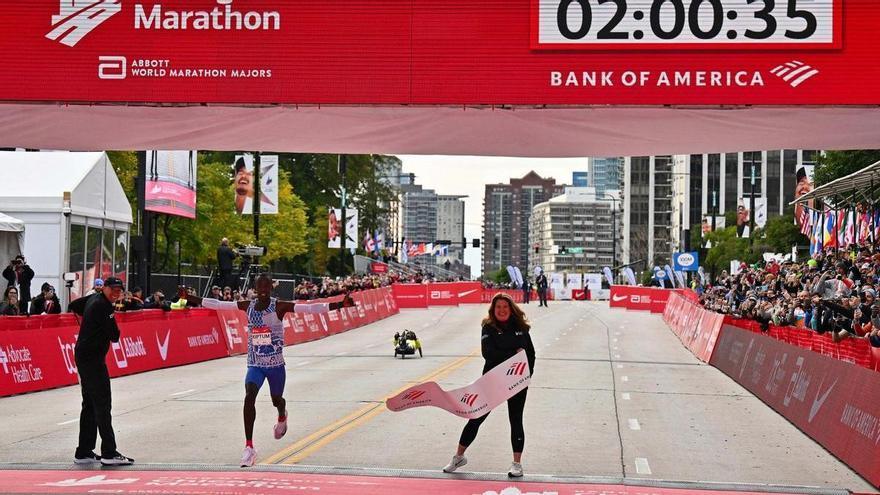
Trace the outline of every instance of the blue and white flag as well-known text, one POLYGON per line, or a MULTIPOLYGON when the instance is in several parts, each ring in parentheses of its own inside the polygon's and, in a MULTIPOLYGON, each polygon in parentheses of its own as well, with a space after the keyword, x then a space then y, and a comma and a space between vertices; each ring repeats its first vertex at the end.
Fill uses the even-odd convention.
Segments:
POLYGON ((633 271, 631 267, 627 267, 625 268, 624 269, 624 275, 630 285, 635 286, 637 285, 635 276, 633 271))
POLYGON ((611 272, 610 268, 606 266, 606 267, 603 268, 603 272, 607 281, 609 285, 609 286, 614 285, 612 272, 611 272))

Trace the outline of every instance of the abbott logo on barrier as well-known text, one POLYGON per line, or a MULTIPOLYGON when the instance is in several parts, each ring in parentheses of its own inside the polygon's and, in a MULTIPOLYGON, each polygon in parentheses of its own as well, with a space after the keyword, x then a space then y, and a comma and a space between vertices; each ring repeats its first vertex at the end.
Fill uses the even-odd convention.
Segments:
POLYGON ((75 46, 80 40, 105 21, 121 10, 121 0, 59 0, 59 13, 51 18, 52 29, 45 35, 49 39, 71 47, 75 46))

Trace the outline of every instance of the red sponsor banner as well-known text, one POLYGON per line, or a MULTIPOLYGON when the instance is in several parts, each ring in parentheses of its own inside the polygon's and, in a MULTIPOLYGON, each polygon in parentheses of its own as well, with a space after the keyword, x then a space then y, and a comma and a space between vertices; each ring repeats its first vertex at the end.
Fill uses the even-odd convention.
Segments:
POLYGON ((688 104, 841 105, 878 103, 879 63, 874 22, 876 3, 872 0, 819 0, 777 3, 718 0, 714 17, 696 20, 703 1, 681 0, 679 9, 665 8, 644 12, 638 2, 589 3, 594 14, 581 13, 586 2, 539 0, 506 3, 451 0, 439 11, 434 2, 389 0, 379 8, 364 9, 353 3, 266 0, 245 2, 202 0, 60 2, 56 0, 0 3, 0 18, 16 20, 16 28, 0 31, 0 92, 5 100, 49 101, 258 103, 265 104, 542 104, 641 105, 688 104))
POLYGON ((393 297, 397 307, 404 308, 424 308, 428 307, 427 292, 427 284, 400 284, 396 283, 392 285, 393 297))
MULTIPOLYGON (((106 358, 111 377, 229 356, 226 338, 213 311, 193 309, 191 310, 167 312, 152 310, 115 314, 122 335, 118 343, 113 343, 106 358)), ((21 330, 0 330, 0 396, 10 395, 77 383, 74 349, 79 327, 72 315, 31 316, 21 330)), ((7 326, 11 320, 0 318, 7 326)))
POLYGON ((687 348, 699 359, 705 362, 709 362, 711 357, 722 325, 724 321, 724 315, 704 310, 702 306, 676 291, 664 291, 669 293, 669 300, 665 303, 665 308, 663 316, 664 320, 687 348))
POLYGON ((585 289, 572 289, 572 300, 588 300, 590 299, 589 295, 589 291, 585 289))
POLYGON ((459 304, 477 304, 482 303, 482 294, 483 290, 481 282, 456 282, 454 284, 459 304))
POLYGON ((652 301, 657 297, 669 297, 662 293, 665 289, 660 289, 649 287, 645 287, 622 285, 612 285, 610 292, 610 296, 609 303, 610 307, 622 307, 627 309, 642 310, 646 310, 650 311, 652 308, 652 301))
POLYGON ((225 333, 219 324, 214 311, 196 308, 184 311, 176 311, 166 312, 154 310, 120 313, 116 315, 121 334, 119 342, 112 344, 107 356, 107 363, 111 376, 118 376, 215 359, 229 355, 225 333))
POLYGON ((456 306, 459 304, 458 291, 458 283, 430 283, 427 288, 428 300, 428 306, 456 306))
POLYGON ((226 340, 230 356, 247 353, 248 323, 246 312, 237 310, 216 310, 217 316, 222 327, 226 334, 226 340))
POLYGON ((873 371, 787 344, 771 337, 725 324, 710 363, 738 382, 876 486, 880 486, 880 388, 880 374, 873 371))
MULTIPOLYGON (((519 290, 509 289, 484 289, 482 296, 482 303, 490 303, 495 296, 499 293, 504 293, 508 295, 512 298, 514 302, 518 303, 523 303, 523 292, 519 290)), ((548 289, 548 299, 550 299, 549 295, 553 292, 548 289)))
POLYGON ((384 263, 378 262, 371 262, 370 267, 370 271, 373 273, 388 273, 388 265, 384 263))

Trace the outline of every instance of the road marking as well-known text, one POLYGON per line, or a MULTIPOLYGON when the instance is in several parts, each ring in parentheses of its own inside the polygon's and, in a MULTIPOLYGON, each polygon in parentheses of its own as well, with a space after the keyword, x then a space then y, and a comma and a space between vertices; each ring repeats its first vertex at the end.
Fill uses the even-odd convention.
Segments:
POLYGON ((619 332, 615 332, 616 337, 617 336, 619 336, 622 334, 619 332))
POLYGON ((428 323, 426 323, 422 325, 422 328, 427 328, 432 324, 428 323))
POLYGON ((558 337, 555 338, 556 342, 557 341, 561 339, 558 337))
POLYGON ((621 376, 621 381, 626 382, 630 381, 629 380, 628 376, 624 375, 625 376, 621 376))
POLYGON ((629 418, 628 421, 629 428, 632 430, 641 430, 640 424, 639 424, 638 420, 634 418, 629 418))
POLYGON ((614 357, 616 359, 621 359, 621 355, 619 354, 615 354, 614 357))
POLYGON ((70 420, 63 422, 57 423, 58 426, 61 426, 71 424, 79 421, 79 417, 75 419, 70 420))
POLYGON ((618 346, 613 346, 612 349, 616 351, 617 350, 619 350, 618 346))
POLYGON ((624 366, 621 364, 617 364, 617 367, 618 369, 622 369, 624 366))
POLYGON ((334 355, 336 356, 342 356, 348 354, 347 350, 346 352, 341 352, 334 355))
POLYGON ((295 365, 297 367, 306 365, 311 363, 308 361, 303 361, 305 362, 301 362, 295 365))
MULTIPOLYGON (((279 463, 290 464, 298 463, 348 431, 364 424, 379 414, 388 410, 385 406, 385 401, 388 397, 392 397, 412 386, 413 381, 408 381, 405 385, 383 397, 312 433, 265 459, 262 463, 269 464, 275 464, 279 463)), ((449 373, 459 368, 481 353, 478 349, 468 355, 448 363, 429 374, 416 380, 415 383, 438 380, 449 373)))
POLYGON ((612 341, 613 343, 617 343, 619 339, 617 338, 613 338, 612 341))
POLYGON ((639 457, 635 459, 636 470, 638 474, 645 474, 649 475, 652 474, 647 458, 639 457))
POLYGON ((187 390, 170 394, 170 396, 177 396, 184 395, 188 393, 193 392, 196 390, 194 389, 189 389, 187 390))
POLYGON ((631 400, 631 394, 629 393, 622 393, 622 399, 625 400, 631 400))

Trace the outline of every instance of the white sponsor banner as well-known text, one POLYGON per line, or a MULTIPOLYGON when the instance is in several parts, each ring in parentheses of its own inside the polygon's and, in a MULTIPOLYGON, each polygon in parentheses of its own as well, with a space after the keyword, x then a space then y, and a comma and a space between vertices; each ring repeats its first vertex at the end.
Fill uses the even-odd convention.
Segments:
MULTIPOLYGON (((253 214, 253 197, 255 192, 254 183, 254 173, 255 167, 253 154, 236 155, 235 160, 233 186, 235 193, 235 204, 238 214, 253 214)), ((278 214, 278 155, 260 155, 260 193, 261 198, 260 209, 260 214, 278 214)))
POLYGON ((568 288, 573 289, 581 289, 584 287, 583 282, 583 274, 577 273, 568 273, 567 276, 567 284, 568 288))
POLYGON ((564 288, 564 273, 559 273, 554 272, 550 274, 548 281, 549 288, 555 291, 558 291, 564 288))
POLYGON ((438 407, 463 418, 472 419, 483 416, 522 390, 529 386, 531 375, 525 351, 521 351, 514 356, 494 368, 471 384, 461 388, 448 391, 443 391, 436 382, 426 382, 410 387, 399 394, 386 400, 386 405, 389 410, 397 412, 416 407, 429 406, 438 407))
POLYGON ((345 247, 351 249, 356 249, 358 246, 358 225, 359 221, 358 214, 358 210, 351 208, 346 208, 346 240, 345 247))

